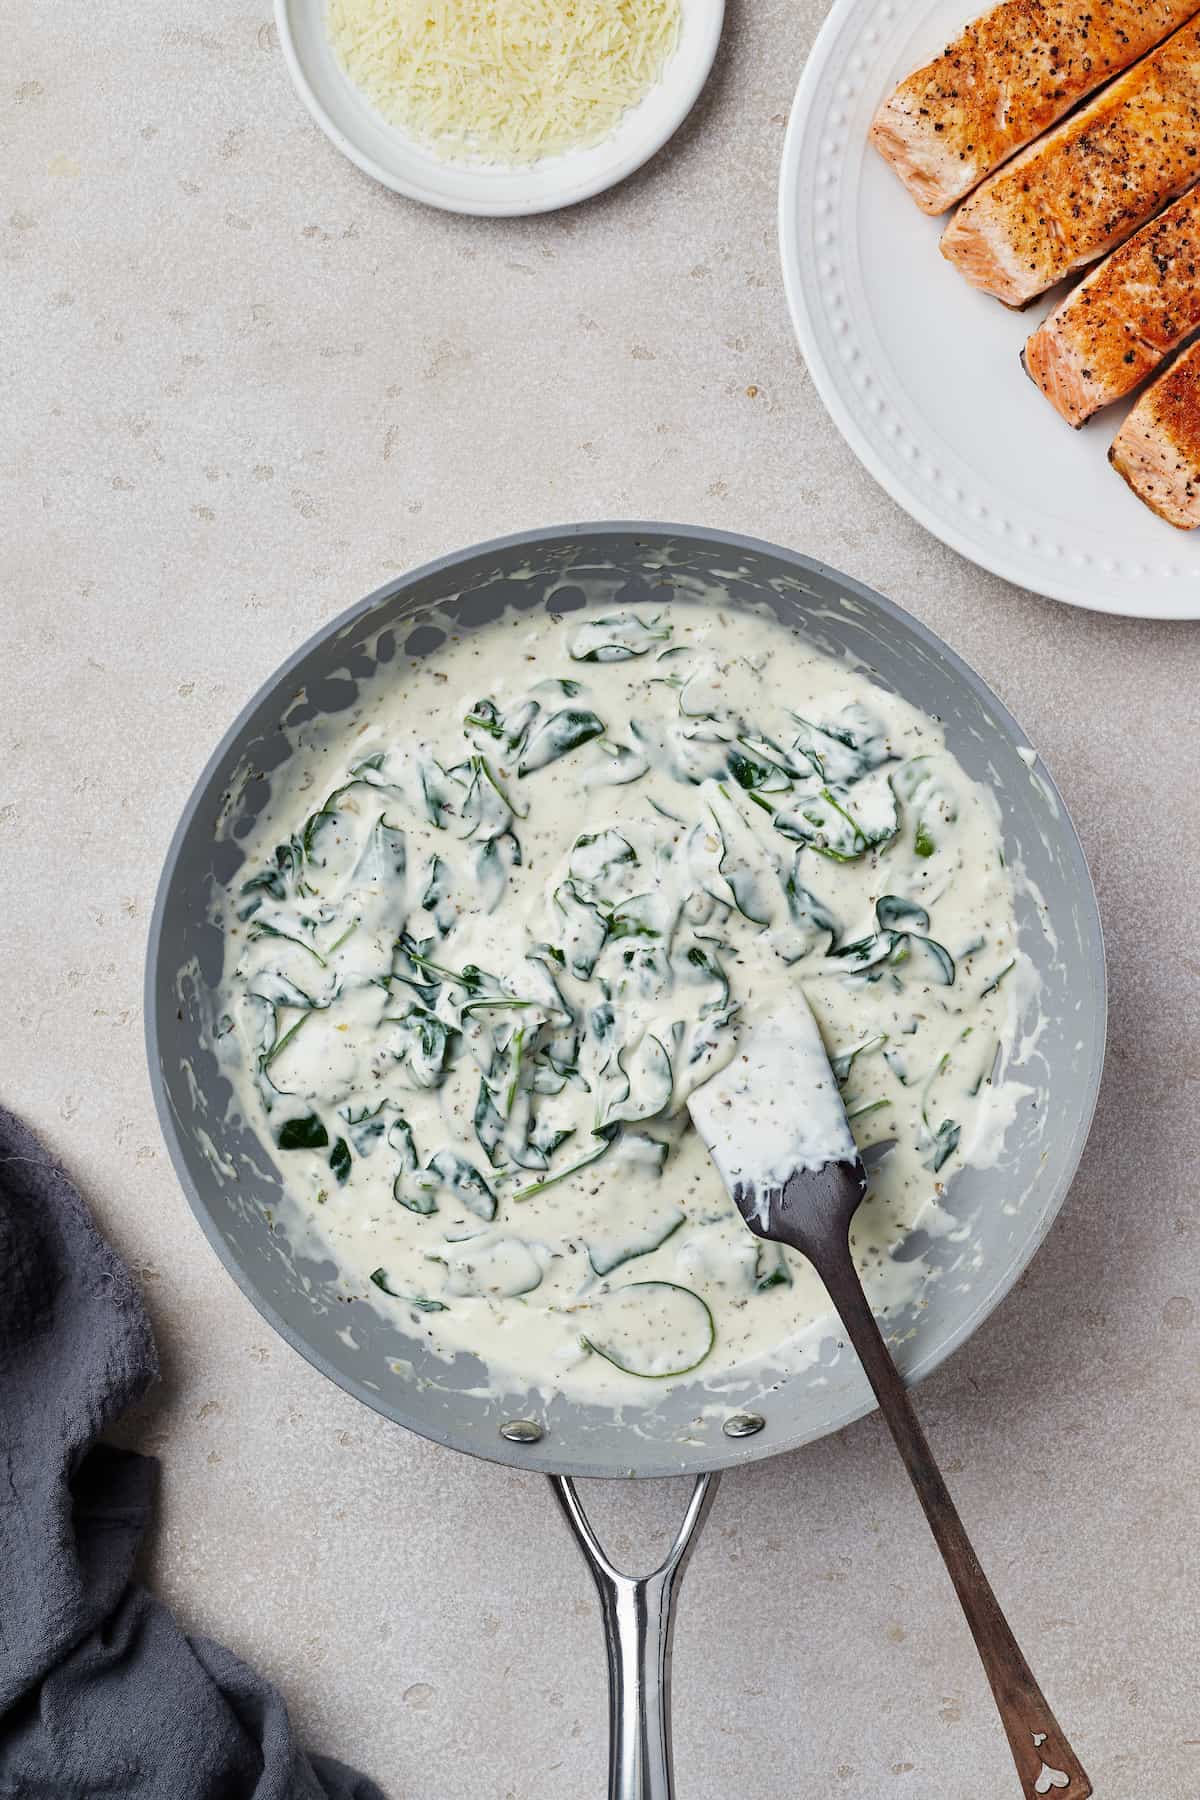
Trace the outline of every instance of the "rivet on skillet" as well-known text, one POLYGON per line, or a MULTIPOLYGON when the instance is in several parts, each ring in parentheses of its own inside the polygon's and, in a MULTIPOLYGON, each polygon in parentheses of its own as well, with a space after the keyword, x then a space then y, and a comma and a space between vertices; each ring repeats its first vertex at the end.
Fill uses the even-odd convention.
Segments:
POLYGON ((516 1419, 505 1422, 500 1428, 499 1435, 507 1441, 519 1444, 533 1444, 538 1442, 544 1437, 544 1429, 538 1422, 527 1419, 516 1419))
POLYGON ((766 1422, 764 1417, 756 1413, 743 1413, 733 1415, 726 1420, 721 1428, 727 1437, 740 1439, 755 1435, 765 1427, 766 1422))

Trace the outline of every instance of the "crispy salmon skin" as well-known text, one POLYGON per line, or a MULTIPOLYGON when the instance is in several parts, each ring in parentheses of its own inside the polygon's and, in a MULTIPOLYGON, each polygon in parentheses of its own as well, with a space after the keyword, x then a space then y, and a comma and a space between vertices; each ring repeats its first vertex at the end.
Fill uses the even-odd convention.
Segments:
POLYGON ((1141 396, 1119 431, 1109 452, 1109 461, 1134 492, 1153 511, 1179 529, 1190 530, 1200 524, 1200 343, 1187 350, 1141 396))
POLYGON ((935 59, 907 77, 878 109, 869 135, 923 210, 936 215, 957 202, 994 169, 1060 119, 1071 107, 1141 56, 1197 12, 1198 0, 1005 0, 974 21, 935 59))
POLYGON ((1200 177, 1200 22, 1192 20, 1087 104, 989 178, 965 201, 941 237, 941 252, 974 285, 1017 307, 1112 249, 1200 177))
POLYGON ((1099 264, 1028 339, 1022 358, 1027 372, 1066 421, 1077 428, 1098 409, 1129 395, 1200 323, 1200 188, 1193 188, 1099 264))

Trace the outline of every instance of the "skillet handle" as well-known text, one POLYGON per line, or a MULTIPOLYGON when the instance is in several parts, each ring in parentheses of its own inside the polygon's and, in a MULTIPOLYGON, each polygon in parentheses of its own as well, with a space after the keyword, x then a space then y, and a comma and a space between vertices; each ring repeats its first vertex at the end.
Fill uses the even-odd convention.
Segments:
POLYGON ((1090 1800, 1092 1784, 1058 1724, 1018 1644, 969 1539, 908 1394, 867 1301, 846 1238, 839 1234, 832 1242, 805 1247, 828 1290, 867 1375, 922 1506, 971 1631, 1000 1714, 1026 1800, 1090 1800))
POLYGON ((632 1577, 614 1567, 598 1542, 571 1478, 550 1476, 557 1501, 591 1571, 601 1603, 608 1661, 610 1741, 608 1800, 672 1800, 673 1790, 670 1718, 671 1648, 675 1593, 697 1535, 715 1498, 720 1475, 707 1473, 697 1479, 684 1521, 665 1560, 646 1577, 632 1577))

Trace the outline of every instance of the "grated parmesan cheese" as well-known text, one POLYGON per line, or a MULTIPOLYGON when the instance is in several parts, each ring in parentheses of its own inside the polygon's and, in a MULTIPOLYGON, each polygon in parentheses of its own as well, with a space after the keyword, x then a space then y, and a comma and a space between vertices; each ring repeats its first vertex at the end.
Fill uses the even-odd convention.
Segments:
POLYGON ((331 43, 346 72, 385 119, 443 156, 523 164, 603 140, 656 82, 678 39, 681 0, 384 0, 326 0, 326 26, 331 43))

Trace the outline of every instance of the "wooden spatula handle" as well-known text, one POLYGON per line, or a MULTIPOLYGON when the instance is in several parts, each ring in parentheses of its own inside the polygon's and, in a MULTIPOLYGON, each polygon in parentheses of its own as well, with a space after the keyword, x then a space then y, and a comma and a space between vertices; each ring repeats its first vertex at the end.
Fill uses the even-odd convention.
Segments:
POLYGON ((977 1557, 863 1291, 850 1250, 839 1243, 813 1254, 814 1246, 805 1246, 832 1298, 849 1337, 863 1365, 923 1507, 974 1638, 1007 1735, 1026 1800, 1087 1800, 1093 1788, 1051 1711, 1017 1643, 977 1557))

